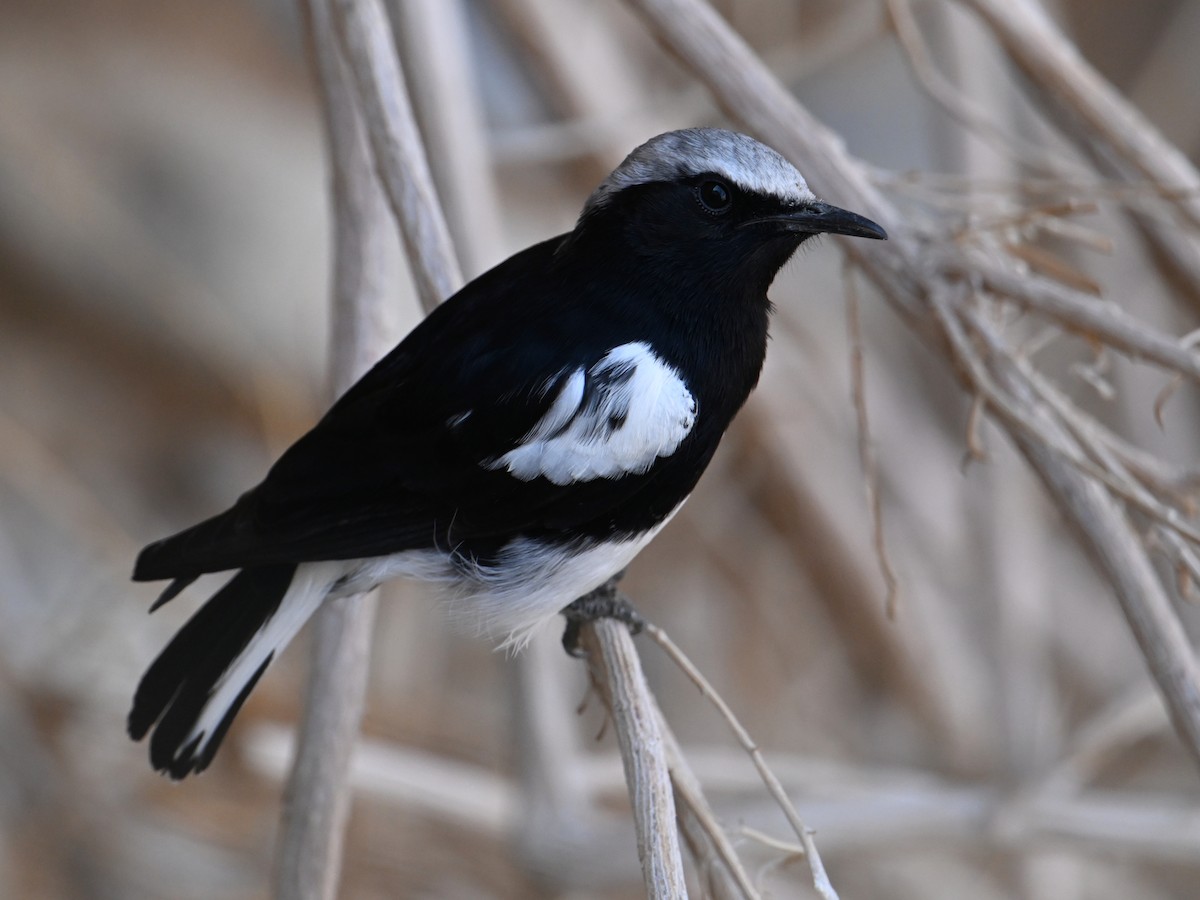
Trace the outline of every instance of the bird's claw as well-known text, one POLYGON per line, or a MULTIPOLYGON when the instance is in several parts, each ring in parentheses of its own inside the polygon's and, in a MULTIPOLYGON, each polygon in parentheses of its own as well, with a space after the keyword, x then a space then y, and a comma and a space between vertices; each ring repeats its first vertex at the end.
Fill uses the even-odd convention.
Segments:
POLYGON ((633 635, 640 634, 645 624, 644 619, 626 595, 619 591, 618 584, 623 571, 592 591, 578 598, 562 610, 566 623, 562 638, 562 645, 569 655, 578 658, 584 655, 580 647, 581 630, 584 625, 602 618, 614 619, 625 623, 633 635))

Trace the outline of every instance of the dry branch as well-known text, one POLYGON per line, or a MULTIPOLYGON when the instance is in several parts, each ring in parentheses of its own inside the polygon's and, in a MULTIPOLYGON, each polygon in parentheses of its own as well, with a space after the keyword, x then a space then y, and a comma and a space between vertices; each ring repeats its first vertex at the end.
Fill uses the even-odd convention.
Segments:
MULTIPOLYGON (((376 600, 375 593, 327 602, 315 617, 314 641, 298 747, 286 788, 275 868, 274 895, 281 900, 319 900, 336 896, 349 798, 346 776, 364 704, 376 600)), ((387 327, 388 284, 383 263, 389 234, 388 213, 378 189, 353 95, 336 46, 324 0, 307 0, 302 6, 312 60, 320 90, 330 159, 335 231, 333 306, 330 385, 335 395, 359 377, 397 335, 387 327)))
MULTIPOLYGON (((1200 668, 1192 644, 1149 557, 1143 541, 1116 498, 1097 479, 1089 478, 1076 467, 1064 464, 1051 443, 1035 440, 1028 431, 1013 429, 1012 436, 1075 527, 1080 530, 1096 564, 1111 582, 1135 638, 1165 698, 1174 726, 1196 762, 1200 765, 1200 668)), ((1038 403, 1036 393, 1016 362, 1005 357, 994 342, 989 362, 998 383, 1018 406, 1023 420, 1036 422, 1064 444, 1076 443, 1059 422, 1051 417, 1048 406, 1038 403)), ((982 333, 989 329, 982 317, 974 316, 971 325, 982 333)))
POLYGON ((814 832, 803 822, 778 778, 766 763, 760 749, 724 700, 676 644, 657 626, 647 625, 647 632, 672 660, 700 690, 703 695, 718 711, 730 727, 739 743, 747 753, 772 798, 778 805, 799 840, 810 869, 816 890, 826 900, 837 900, 838 896, 829 879, 813 838, 814 832))
POLYGON ((1022 163, 1038 172, 1060 175, 1066 170, 1062 160, 1054 158, 1043 149, 1021 139, 1002 126, 983 108, 961 92, 938 71, 921 34, 910 0, 886 0, 885 5, 891 25, 916 77, 928 95, 962 126, 992 141, 999 141, 1022 163))
POLYGON ((447 226, 440 207, 397 57, 387 16, 380 0, 330 0, 338 37, 357 90, 357 100, 362 111, 377 172, 399 224, 421 304, 427 312, 462 286, 462 278, 447 226))
POLYGON ((1181 234, 1176 224, 1160 222, 1150 215, 1137 215, 1144 228, 1190 276, 1194 287, 1200 287, 1200 246, 1194 231, 1200 228, 1200 174, 1183 153, 1166 140, 1154 125, 1112 87, 1083 58, 1055 26, 1044 9, 1032 0, 964 0, 992 29, 1007 52, 1057 113, 1056 119, 1073 126, 1073 136, 1087 151, 1096 152, 1096 164, 1124 180, 1148 183, 1194 229, 1191 235, 1181 234))
POLYGON ((687 897, 666 752, 655 704, 646 684, 639 659, 627 626, 614 620, 603 619, 583 627, 581 639, 595 682, 603 687, 603 696, 612 716, 620 749, 638 837, 638 852, 648 896, 655 900, 687 897))
POLYGON ((498 262, 502 243, 501 221, 493 180, 491 156, 480 98, 475 87, 474 57, 468 34, 467 12, 461 0, 389 0, 389 8, 396 23, 405 74, 411 83, 411 97, 430 166, 458 257, 470 278, 498 262))
POLYGON ((660 729, 666 745, 667 762, 674 791, 680 828, 699 871, 708 883, 709 890, 717 900, 728 897, 740 897, 744 900, 760 900, 760 896, 738 857, 735 849, 716 818, 686 757, 660 710, 656 710, 660 729))
POLYGON ((1037 277, 997 262, 995 258, 975 250, 948 249, 926 252, 926 258, 933 265, 941 264, 943 275, 975 282, 1012 301, 1019 307, 1035 311, 1067 330, 1086 338, 1098 340, 1134 359, 1141 359, 1200 381, 1200 354, 1180 340, 1162 334, 1111 302, 1104 302, 1051 280, 1037 277))
POLYGON ((856 413, 858 434, 858 452, 864 480, 867 505, 871 516, 874 548, 878 568, 885 586, 885 610, 888 618, 895 620, 899 596, 899 583, 890 559, 887 548, 877 461, 871 435, 870 422, 866 398, 866 379, 859 299, 850 265, 845 266, 847 326, 850 343, 851 392, 856 413))
MULTIPOLYGON (((952 355, 946 325, 958 319, 962 305, 974 302, 975 289, 988 282, 1019 304, 1059 313, 1057 321, 1085 334, 1126 340, 1125 348, 1170 369, 1196 377, 1200 363, 1181 343, 1163 339, 1139 322, 1134 340, 1109 309, 1102 311, 1094 299, 1031 273, 1019 273, 1008 254, 963 252, 955 275, 946 271, 955 251, 946 234, 907 225, 871 182, 869 170, 849 156, 838 138, 809 115, 720 17, 703 0, 627 0, 649 23, 655 35, 681 58, 730 113, 799 165, 819 191, 884 223, 892 238, 885 246, 846 248, 909 325, 949 360, 974 359, 974 371, 983 372, 983 362, 969 340, 960 343, 960 352, 952 355), (952 305, 941 315, 931 315, 931 303, 939 297, 952 305)), ((1110 582, 1180 735, 1193 758, 1200 766, 1200 665, 1142 545, 1132 546, 1128 538, 1136 538, 1115 495, 1103 489, 1120 481, 1090 479, 1053 449, 1063 433, 1060 424, 1036 405, 1016 368, 1016 352, 1001 343, 988 348, 990 379, 1003 382, 994 399, 1005 397, 1010 413, 997 419, 1019 446, 1110 582)), ((1176 177, 1167 187, 1188 187, 1189 181, 1176 177)))
MULTIPOLYGON (((309 0, 304 9, 321 93, 331 156, 335 222, 335 266, 332 383, 336 392, 350 385, 400 336, 386 326, 388 297, 383 275, 384 241, 392 233, 377 185, 384 185, 406 245, 419 294, 427 310, 454 290, 461 280, 400 74, 387 20, 379 0, 309 0)), ((275 894, 280 898, 328 898, 336 895, 348 798, 346 777, 364 703, 375 605, 374 596, 329 601, 317 614, 314 652, 297 755, 287 789, 276 870, 275 894)))

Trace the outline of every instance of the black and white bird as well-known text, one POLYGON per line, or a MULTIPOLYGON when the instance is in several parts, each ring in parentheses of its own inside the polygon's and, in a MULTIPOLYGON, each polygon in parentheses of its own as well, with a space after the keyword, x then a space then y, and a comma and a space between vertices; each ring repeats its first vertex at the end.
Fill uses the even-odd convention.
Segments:
POLYGON ((635 149, 589 197, 573 230, 526 249, 476 279, 436 309, 355 385, 228 511, 145 548, 136 562, 135 581, 171 580, 153 608, 169 601, 205 572, 235 573, 186 624, 145 673, 134 698, 127 729, 139 741, 150 731, 152 766, 178 779, 208 766, 236 713, 267 666, 327 598, 359 593, 397 575, 442 583, 458 609, 509 645, 520 646, 545 621, 622 570, 678 510, 706 468, 723 434, 758 380, 767 345, 770 283, 801 243, 820 232, 884 239, 884 229, 863 217, 817 200, 798 171, 779 154, 748 136, 706 127, 662 134, 635 149))

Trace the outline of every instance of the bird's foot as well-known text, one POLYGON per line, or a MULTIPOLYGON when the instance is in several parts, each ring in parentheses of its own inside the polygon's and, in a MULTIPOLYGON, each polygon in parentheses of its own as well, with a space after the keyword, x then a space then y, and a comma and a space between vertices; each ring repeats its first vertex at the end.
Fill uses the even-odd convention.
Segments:
POLYGON ((561 611, 567 621, 562 638, 562 644, 567 653, 574 657, 584 656, 580 646, 581 629, 584 625, 602 618, 614 619, 625 623, 634 635, 640 633, 646 622, 629 599, 618 588, 618 582, 625 572, 621 572, 597 588, 574 601, 561 611))

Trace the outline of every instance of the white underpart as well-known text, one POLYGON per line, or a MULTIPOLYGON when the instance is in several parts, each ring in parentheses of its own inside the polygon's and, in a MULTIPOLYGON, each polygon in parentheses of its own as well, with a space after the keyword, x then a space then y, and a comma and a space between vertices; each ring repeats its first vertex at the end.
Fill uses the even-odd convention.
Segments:
POLYGON ((597 543, 584 549, 545 545, 529 539, 517 539, 506 546, 498 563, 487 567, 477 566, 460 585, 460 593, 452 599, 452 611, 484 633, 503 637, 500 648, 518 650, 527 644, 537 630, 573 601, 593 590, 624 569, 653 538, 677 511, 677 507, 664 520, 651 529, 627 540, 597 543))
POLYGON ((520 650, 535 632, 574 600, 594 589, 625 568, 678 510, 678 505, 662 522, 646 532, 620 540, 599 541, 582 546, 551 545, 529 538, 516 538, 507 544, 494 562, 483 565, 446 552, 429 550, 409 551, 389 556, 353 561, 353 575, 347 589, 364 590, 391 577, 408 576, 440 584, 453 616, 479 633, 499 638, 501 649, 520 650))
POLYGON ((453 615, 480 633, 498 638, 502 649, 520 650, 536 631, 574 600, 591 591, 625 568, 678 510, 678 506, 663 521, 647 532, 625 539, 572 547, 548 544, 527 538, 516 538, 503 548, 497 560, 485 566, 444 551, 420 550, 364 559, 301 564, 278 608, 220 679, 183 746, 202 736, 196 752, 202 752, 233 703, 266 660, 281 653, 326 598, 360 593, 396 576, 408 576, 440 584, 453 615))
POLYGON ((746 135, 717 128, 692 128, 658 135, 635 149, 593 193, 585 205, 584 214, 595 207, 604 205, 616 192, 640 184, 673 181, 706 173, 721 175, 745 191, 777 198, 785 203, 798 204, 810 203, 817 200, 800 172, 776 151, 746 135))
POLYGON ((488 468, 505 469, 518 479, 529 480, 541 476, 558 485, 646 472, 657 458, 672 455, 695 424, 697 403, 677 371, 657 356, 646 343, 637 342, 617 346, 586 371, 582 367, 554 380, 561 385, 549 409, 515 449, 483 463, 488 468))

